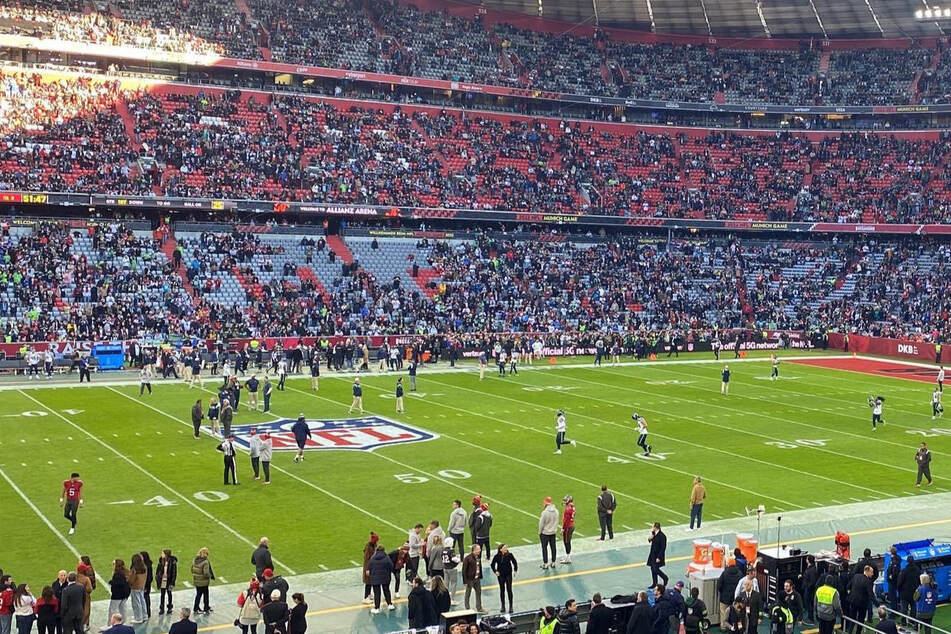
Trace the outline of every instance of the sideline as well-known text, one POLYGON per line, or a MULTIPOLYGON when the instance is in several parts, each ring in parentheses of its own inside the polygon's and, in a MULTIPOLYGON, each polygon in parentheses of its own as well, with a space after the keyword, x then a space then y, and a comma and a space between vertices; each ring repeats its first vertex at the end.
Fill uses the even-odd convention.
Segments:
MULTIPOLYGON (((92 433, 64 416, 59 412, 21 390, 20 394, 84 434, 126 462, 197 511, 206 518, 214 523, 251 548, 256 548, 257 544, 246 537, 208 511, 198 505, 187 496, 181 493, 168 484, 92 433)), ((274 561, 289 571, 291 569, 275 558, 274 561)))
MULTIPOLYGON (((127 374, 129 378, 109 379, 95 383, 87 382, 82 384, 56 379, 46 382, 19 382, 5 383, 0 377, 0 392, 7 391, 57 389, 84 389, 102 387, 140 386, 140 380, 137 375, 133 376, 137 371, 125 369, 119 372, 127 374)), ((723 360, 700 358, 696 359, 643 361, 625 361, 604 367, 630 367, 666 365, 723 364, 723 360)), ((558 357, 571 360, 564 363, 551 365, 544 362, 533 365, 519 365, 519 371, 546 371, 570 369, 590 369, 594 366, 586 361, 574 362, 578 359, 586 359, 588 356, 558 357)), ((428 368, 424 366, 421 375, 465 373, 473 373, 479 370, 475 363, 461 362, 454 367, 446 365, 442 367, 428 368)), ((353 372, 323 371, 319 378, 335 378, 361 376, 383 376, 400 374, 392 371, 382 372, 372 371, 364 373, 353 372)), ((808 360, 831 359, 852 359, 851 355, 800 355, 792 358, 808 360)), ((745 358, 728 360, 729 363, 752 363, 769 361, 768 357, 756 356, 749 356, 745 358)), ((155 385, 186 385, 184 379, 156 380, 155 385)), ((288 379, 310 379, 309 373, 287 374, 288 379)), ((220 381, 221 375, 204 374, 203 378, 216 382, 220 381)), ((98 377, 102 374, 97 372, 94 376, 98 377)))
MULTIPOLYGON (((512 586, 524 586, 563 580, 588 575, 600 574, 632 569, 645 568, 647 563, 631 563, 592 569, 584 571, 577 571, 514 581, 512 586)), ((932 526, 951 523, 951 518, 948 518, 869 529, 850 532, 850 536, 861 536, 893 531, 932 526)), ((367 606, 363 604, 353 604, 344 606, 314 610, 306 613, 307 617, 327 615, 362 610, 366 610, 367 606)), ((199 632, 217 631, 227 629, 233 629, 233 624, 220 624, 198 627, 199 632)), ((827 541, 834 539, 834 534, 796 540, 800 544, 827 541)), ((686 555, 667 559, 668 563, 688 561, 692 560, 693 555, 686 555)), ((772 548, 779 547, 779 543, 762 544, 762 548, 772 548)), ((407 603, 407 598, 394 599, 394 604, 407 603)), ((483 586, 483 591, 497 589, 498 585, 483 586)), ((801 633, 807 634, 808 630, 801 633)))

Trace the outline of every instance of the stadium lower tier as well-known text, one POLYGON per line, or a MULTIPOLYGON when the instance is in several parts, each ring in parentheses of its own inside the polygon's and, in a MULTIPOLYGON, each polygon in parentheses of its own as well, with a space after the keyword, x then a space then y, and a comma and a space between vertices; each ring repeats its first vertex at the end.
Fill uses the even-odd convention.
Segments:
POLYGON ((847 332, 936 342, 948 339, 951 247, 945 242, 916 236, 891 241, 858 237, 811 242, 770 239, 695 238, 660 241, 652 236, 539 241, 485 233, 450 239, 325 235, 310 227, 241 227, 204 232, 183 222, 179 231, 163 225, 156 231, 133 230, 116 221, 111 224, 37 221, 1 225, 0 310, 5 335, 13 341, 130 339, 171 335, 206 338, 402 334, 461 336, 484 333, 537 332, 551 335, 608 333, 621 343, 630 337, 736 328, 847 332))

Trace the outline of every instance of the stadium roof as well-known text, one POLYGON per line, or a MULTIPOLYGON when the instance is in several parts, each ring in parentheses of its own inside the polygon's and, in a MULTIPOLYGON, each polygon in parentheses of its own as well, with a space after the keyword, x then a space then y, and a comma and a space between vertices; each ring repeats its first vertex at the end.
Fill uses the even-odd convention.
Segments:
POLYGON ((943 27, 932 21, 917 20, 913 13, 918 9, 935 8, 921 0, 496 0, 484 0, 484 7, 534 15, 575 23, 583 22, 665 33, 724 36, 790 38, 807 37, 830 38, 892 38, 941 36, 951 31, 951 25, 943 27))

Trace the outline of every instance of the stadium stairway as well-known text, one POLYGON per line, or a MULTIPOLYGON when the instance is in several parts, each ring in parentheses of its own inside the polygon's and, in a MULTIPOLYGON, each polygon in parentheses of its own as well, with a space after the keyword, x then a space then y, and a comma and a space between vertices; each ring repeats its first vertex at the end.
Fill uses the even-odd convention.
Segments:
POLYGON ((831 58, 831 51, 825 51, 821 54, 818 69, 820 72, 825 72, 829 70, 831 58))
MULTIPOLYGON (((196 291, 187 276, 187 263, 183 257, 182 265, 174 272, 181 278, 183 286, 194 302, 198 299, 196 291)), ((169 233, 161 248, 169 263, 174 262, 173 254, 179 246, 173 234, 169 233)), ((156 230, 152 235, 160 241, 165 233, 156 230)))
POLYGON ((312 283, 318 293, 326 296, 326 289, 312 268, 304 266, 298 266, 296 269, 296 273, 299 279, 303 282, 308 282, 312 283))
POLYGON ((353 254, 342 238, 338 235, 328 235, 326 238, 327 245, 335 252, 337 257, 341 259, 344 264, 352 264, 354 260, 353 254))
POLYGON ((122 120, 131 145, 133 149, 138 150, 141 148, 142 144, 138 139, 135 133, 135 119, 128 107, 126 100, 120 98, 115 101, 116 111, 122 120))
POLYGON ((264 294, 260 283, 253 283, 247 279, 241 271, 240 267, 236 266, 232 268, 232 272, 239 284, 244 291, 250 291, 255 300, 260 300, 264 294))

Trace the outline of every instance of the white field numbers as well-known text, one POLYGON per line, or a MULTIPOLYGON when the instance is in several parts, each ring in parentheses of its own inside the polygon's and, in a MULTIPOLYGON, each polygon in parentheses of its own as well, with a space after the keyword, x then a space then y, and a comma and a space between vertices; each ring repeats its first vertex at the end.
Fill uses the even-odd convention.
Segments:
POLYGON ((763 444, 770 446, 772 446, 783 449, 794 449, 804 447, 824 447, 830 441, 827 439, 797 439, 790 441, 768 441, 763 444))
MULTIPOLYGON (((404 484, 417 484, 424 483, 429 481, 429 477, 412 473, 406 474, 395 474, 394 477, 404 484)), ((467 472, 459 470, 450 469, 448 470, 441 470, 436 473, 441 477, 451 479, 467 479, 471 478, 471 474, 467 472)))
POLYGON ((951 429, 934 427, 929 429, 912 429, 906 430, 906 434, 919 435, 925 437, 934 437, 947 436, 951 435, 951 429))
MULTIPOLYGON (((228 494, 218 491, 212 491, 199 491, 194 493, 192 497, 199 501, 208 502, 217 502, 229 500, 228 494)), ((143 502, 143 505, 161 507, 176 506, 178 502, 159 495, 160 496, 154 496, 143 502)))

